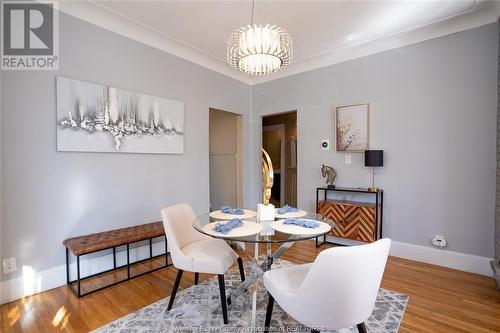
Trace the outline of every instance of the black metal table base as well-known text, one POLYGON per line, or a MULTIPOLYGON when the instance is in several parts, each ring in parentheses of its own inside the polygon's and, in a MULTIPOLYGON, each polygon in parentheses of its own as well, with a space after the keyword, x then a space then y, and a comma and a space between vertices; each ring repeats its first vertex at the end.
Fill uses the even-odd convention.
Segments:
POLYGON ((316 248, 317 248, 324 244, 327 244, 339 246, 350 246, 347 244, 345 244, 328 241, 326 238, 326 234, 324 235, 323 236, 323 240, 320 242, 317 240, 321 237, 316 237, 315 242, 316 248))
MULTIPOLYGON (((70 267, 69 258, 70 252, 68 248, 66 248, 66 263, 67 285, 76 296, 80 298, 104 289, 146 274, 171 266, 172 264, 168 262, 167 240, 165 235, 165 253, 154 256, 152 254, 152 238, 149 238, 149 257, 144 259, 133 262, 130 262, 130 243, 121 245, 119 246, 126 246, 127 262, 126 264, 119 266, 116 265, 116 247, 112 247, 113 253, 113 268, 94 274, 83 277, 81 277, 80 270, 80 259, 81 255, 76 256, 77 276, 76 280, 70 281, 70 267), (127 269, 127 277, 121 280, 90 291, 85 293, 81 293, 81 281, 119 269, 125 268, 127 269), (132 265, 148 261, 164 256, 165 256, 165 265, 160 267, 155 268, 139 274, 131 276, 130 269, 132 265)), ((111 248, 104 249, 84 254, 87 255, 94 253, 111 249, 111 248)))
POLYGON ((317 237, 315 238, 315 242, 316 248, 328 242, 326 240, 326 235, 323 235, 323 240, 320 244, 320 242, 318 242, 319 237, 317 237))

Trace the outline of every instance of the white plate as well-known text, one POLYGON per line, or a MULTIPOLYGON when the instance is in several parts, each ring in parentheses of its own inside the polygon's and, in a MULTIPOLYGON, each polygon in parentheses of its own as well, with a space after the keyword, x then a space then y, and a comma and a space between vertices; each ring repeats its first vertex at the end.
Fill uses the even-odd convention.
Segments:
POLYGON ((240 215, 231 214, 223 213, 219 210, 209 213, 209 216, 215 219, 226 220, 234 218, 245 219, 247 219, 256 216, 257 214, 255 211, 244 209, 244 214, 240 215))
POLYGON ((271 227, 276 231, 288 234, 309 235, 323 234, 328 232, 331 230, 331 226, 329 224, 315 220, 303 219, 309 221, 314 221, 320 224, 317 228, 310 228, 302 227, 297 225, 289 224, 283 224, 284 220, 275 221, 271 223, 271 227))
POLYGON ((278 213, 278 209, 276 209, 275 214, 276 218, 297 218, 302 217, 307 215, 307 212, 302 210, 300 210, 296 212, 289 212, 284 214, 280 214, 278 213))
POLYGON ((203 232, 207 234, 219 237, 242 237, 251 236, 257 234, 261 232, 263 228, 259 223, 247 221, 243 221, 243 226, 235 228, 230 231, 226 234, 214 231, 213 228, 219 223, 224 224, 228 222, 227 220, 225 221, 221 221, 210 223, 206 225, 202 228, 203 232))

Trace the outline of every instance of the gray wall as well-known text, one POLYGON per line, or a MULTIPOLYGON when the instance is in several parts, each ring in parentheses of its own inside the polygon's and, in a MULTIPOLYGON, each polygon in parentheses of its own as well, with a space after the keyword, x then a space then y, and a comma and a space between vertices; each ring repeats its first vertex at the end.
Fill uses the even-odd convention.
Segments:
MULTIPOLYGON (((159 220, 161 207, 181 202, 190 202, 198 213, 208 211, 209 201, 208 110, 212 107, 243 114, 244 142, 251 142, 248 121, 251 108, 251 87, 202 67, 61 13, 60 18, 60 68, 59 72, 37 71, 7 71, 2 73, 1 169, 3 202, 2 221, 2 258, 16 256, 18 266, 27 265, 38 271, 65 263, 62 242, 67 237, 159 220), (185 102, 185 153, 181 155, 164 155, 56 152, 56 111, 55 78, 56 74, 178 100, 185 102)), ((250 179, 244 179, 244 197, 251 197, 250 179)), ((243 161, 249 161, 252 151, 246 144, 243 161)), ((252 174, 252 163, 245 163, 244 174, 252 174)), ((16 275, 3 275, 3 279, 10 279, 16 275)))
MULTIPOLYGON (((497 94, 498 32, 497 23, 482 27, 335 65, 257 85, 253 89, 253 127, 257 133, 260 129, 259 116, 291 110, 298 110, 298 206, 314 210, 315 188, 324 183, 319 171, 322 163, 333 165, 339 174, 337 184, 347 186, 366 186, 370 184, 370 169, 364 168, 363 154, 352 154, 352 165, 344 164, 345 154, 320 150, 320 140, 327 137, 334 143, 333 106, 358 102, 371 102, 371 149, 381 148, 385 150, 385 166, 377 171, 378 184, 385 190, 384 235, 398 241, 427 246, 434 234, 443 234, 449 242, 447 249, 492 258, 494 251, 495 176, 496 163, 495 152, 497 94)), ((255 137, 254 146, 260 147, 260 137, 255 137)), ((254 172, 253 176, 258 190, 258 173, 254 172)))

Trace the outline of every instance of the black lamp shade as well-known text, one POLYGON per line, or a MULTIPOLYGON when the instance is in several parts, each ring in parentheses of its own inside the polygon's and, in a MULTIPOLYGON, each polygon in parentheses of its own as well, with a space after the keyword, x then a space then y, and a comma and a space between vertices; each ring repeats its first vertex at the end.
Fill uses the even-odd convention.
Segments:
POLYGON ((370 167, 382 167, 383 165, 383 150, 366 150, 365 153, 365 166, 370 167))

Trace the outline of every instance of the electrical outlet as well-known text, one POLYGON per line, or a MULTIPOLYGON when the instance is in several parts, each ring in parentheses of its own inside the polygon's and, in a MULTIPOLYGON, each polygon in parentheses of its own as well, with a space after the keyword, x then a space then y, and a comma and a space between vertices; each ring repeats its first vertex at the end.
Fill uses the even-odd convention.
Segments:
POLYGON ((352 163, 352 159, 351 154, 346 154, 345 157, 345 164, 350 164, 352 163))
POLYGON ((3 270, 4 274, 15 272, 17 269, 16 265, 16 261, 15 257, 13 257, 9 258, 3 259, 3 270))
POLYGON ((445 247, 447 243, 445 237, 441 235, 435 235, 433 239, 432 240, 432 244, 437 247, 445 247))

